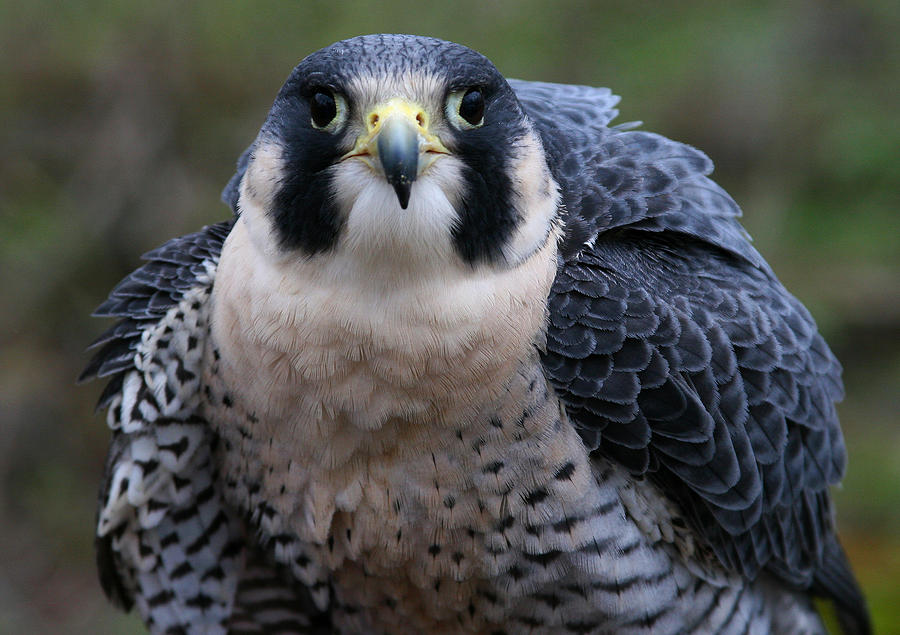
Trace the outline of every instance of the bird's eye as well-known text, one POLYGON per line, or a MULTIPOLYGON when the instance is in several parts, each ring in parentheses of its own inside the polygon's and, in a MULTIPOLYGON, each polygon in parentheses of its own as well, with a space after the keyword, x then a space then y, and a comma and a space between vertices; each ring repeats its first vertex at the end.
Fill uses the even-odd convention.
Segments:
POLYGON ((324 89, 317 89, 309 99, 311 121, 314 127, 320 129, 325 129, 337 118, 338 112, 338 104, 333 93, 324 89))
POLYGON ((480 90, 476 89, 469 89, 463 96, 460 102, 458 111, 460 116, 472 126, 479 126, 483 121, 484 109, 485 107, 484 98, 480 90))
POLYGON ((449 120, 459 128, 468 129, 480 127, 484 122, 485 101, 482 91, 476 87, 463 91, 457 91, 448 96, 446 112, 449 120))

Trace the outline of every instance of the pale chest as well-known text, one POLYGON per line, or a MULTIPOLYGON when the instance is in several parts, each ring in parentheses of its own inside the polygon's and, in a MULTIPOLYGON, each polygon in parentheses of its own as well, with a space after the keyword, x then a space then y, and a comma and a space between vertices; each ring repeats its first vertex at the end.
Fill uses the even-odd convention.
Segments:
MULTIPOLYGON (((231 501, 251 514, 281 560, 332 609, 334 622, 347 632, 370 632, 377 627, 392 632, 490 631, 514 618, 538 631, 553 632, 566 619, 606 620, 641 609, 679 591, 670 554, 640 525, 633 513, 648 505, 627 477, 611 464, 592 462, 546 383, 536 356, 531 356, 502 387, 505 395, 465 425, 388 423, 368 433, 371 442, 334 466, 314 462, 315 452, 298 451, 298 431, 282 425, 259 437, 260 421, 237 402, 223 403, 227 392, 213 371, 209 377, 215 421, 223 441, 222 467, 231 501), (614 589, 630 580, 633 586, 625 603, 614 589)), ((650 517, 668 513, 666 509, 651 510, 650 517)), ((684 585, 690 576, 681 570, 684 585)))
MULTIPOLYGON (((278 558, 291 564, 299 577, 310 586, 327 579, 342 607, 357 607, 362 615, 413 611, 436 624, 463 614, 484 587, 483 580, 507 576, 526 546, 528 525, 545 523, 547 515, 558 515, 559 510, 546 510, 543 499, 562 495, 574 504, 590 489, 590 476, 581 444, 562 415, 536 364, 524 367, 503 387, 517 398, 498 404, 467 425, 385 423, 380 429, 364 432, 372 440, 330 467, 319 460, 334 453, 301 447, 303 430, 285 426, 266 426, 230 394, 213 371, 208 378, 214 413, 209 414, 223 440, 222 467, 233 503, 252 513, 265 534, 273 538, 278 558)), ((348 424, 335 434, 354 434, 355 426, 348 424)), ((531 536, 535 551, 540 551, 540 536, 531 536)))

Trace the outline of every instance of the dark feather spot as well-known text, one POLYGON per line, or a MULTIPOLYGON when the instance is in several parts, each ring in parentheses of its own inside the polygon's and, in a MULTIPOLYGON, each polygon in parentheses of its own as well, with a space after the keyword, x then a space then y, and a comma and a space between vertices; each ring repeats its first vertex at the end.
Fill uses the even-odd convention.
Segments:
POLYGON ((514 525, 515 521, 512 515, 508 515, 496 523, 495 530, 501 533, 510 528, 514 525))
POLYGON ((544 500, 548 497, 548 493, 546 489, 542 488, 538 488, 528 493, 524 498, 524 502, 529 506, 533 507, 538 504, 544 500))
POLYGON ((193 571, 193 567, 187 562, 183 562, 177 567, 172 571, 171 575, 172 579, 179 579, 187 575, 193 571))
POLYGON ((575 466, 572 462, 568 462, 558 469, 554 475, 555 480, 569 480, 576 470, 575 466))
POLYGON ((545 567, 558 559, 562 552, 555 550, 551 550, 542 554, 536 554, 524 553, 523 557, 527 560, 545 567))
POLYGON ((147 603, 150 608, 156 608, 173 600, 175 596, 171 590, 163 590, 156 594, 147 598, 147 603))
POLYGON ((557 608, 563 603, 559 596, 554 593, 540 593, 533 596, 535 599, 545 604, 550 608, 555 610, 557 608))

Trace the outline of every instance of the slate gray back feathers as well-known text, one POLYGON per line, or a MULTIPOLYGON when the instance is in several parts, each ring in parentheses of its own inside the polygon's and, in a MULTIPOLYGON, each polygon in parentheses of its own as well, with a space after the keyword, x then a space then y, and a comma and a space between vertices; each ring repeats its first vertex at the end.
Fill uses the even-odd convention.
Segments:
POLYGON ((705 536, 723 563, 753 579, 764 569, 800 588, 810 588, 836 601, 849 632, 867 632, 868 620, 864 602, 835 535, 828 488, 842 478, 847 457, 834 403, 843 397, 839 365, 804 307, 782 287, 737 221, 741 211, 728 194, 708 178, 713 163, 700 151, 654 134, 606 127, 615 102, 605 89, 562 87, 554 94, 552 85, 515 83, 519 96, 543 138, 550 168, 561 187, 565 227, 560 267, 551 292, 545 368, 587 445, 620 461, 635 474, 651 476, 684 507, 694 528, 705 536))

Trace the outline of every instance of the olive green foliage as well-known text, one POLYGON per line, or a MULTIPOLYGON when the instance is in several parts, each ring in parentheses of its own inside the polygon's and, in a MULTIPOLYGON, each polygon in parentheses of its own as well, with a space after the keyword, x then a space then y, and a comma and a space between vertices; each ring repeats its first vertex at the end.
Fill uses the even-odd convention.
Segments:
POLYGON ((836 492, 840 527, 883 634, 900 630, 900 441, 898 385, 900 378, 900 251, 897 247, 900 173, 900 4, 886 0, 865 2, 527 2, 471 0, 438 3, 306 2, 4 2, 0 4, 0 384, 0 632, 141 632, 136 618, 116 613, 101 596, 93 568, 94 498, 109 436, 102 418, 91 413, 101 385, 75 387, 74 379, 87 358, 83 348, 105 325, 87 317, 115 282, 138 264, 138 255, 173 237, 229 215, 217 198, 238 154, 253 138, 280 84, 300 57, 338 39, 368 32, 413 32, 462 42, 488 55, 507 76, 608 86, 623 96, 621 120, 643 120, 646 128, 705 149, 717 164, 716 177, 744 207, 746 225, 786 285, 808 305, 844 364, 848 396, 841 408, 851 459, 844 488, 836 492))

